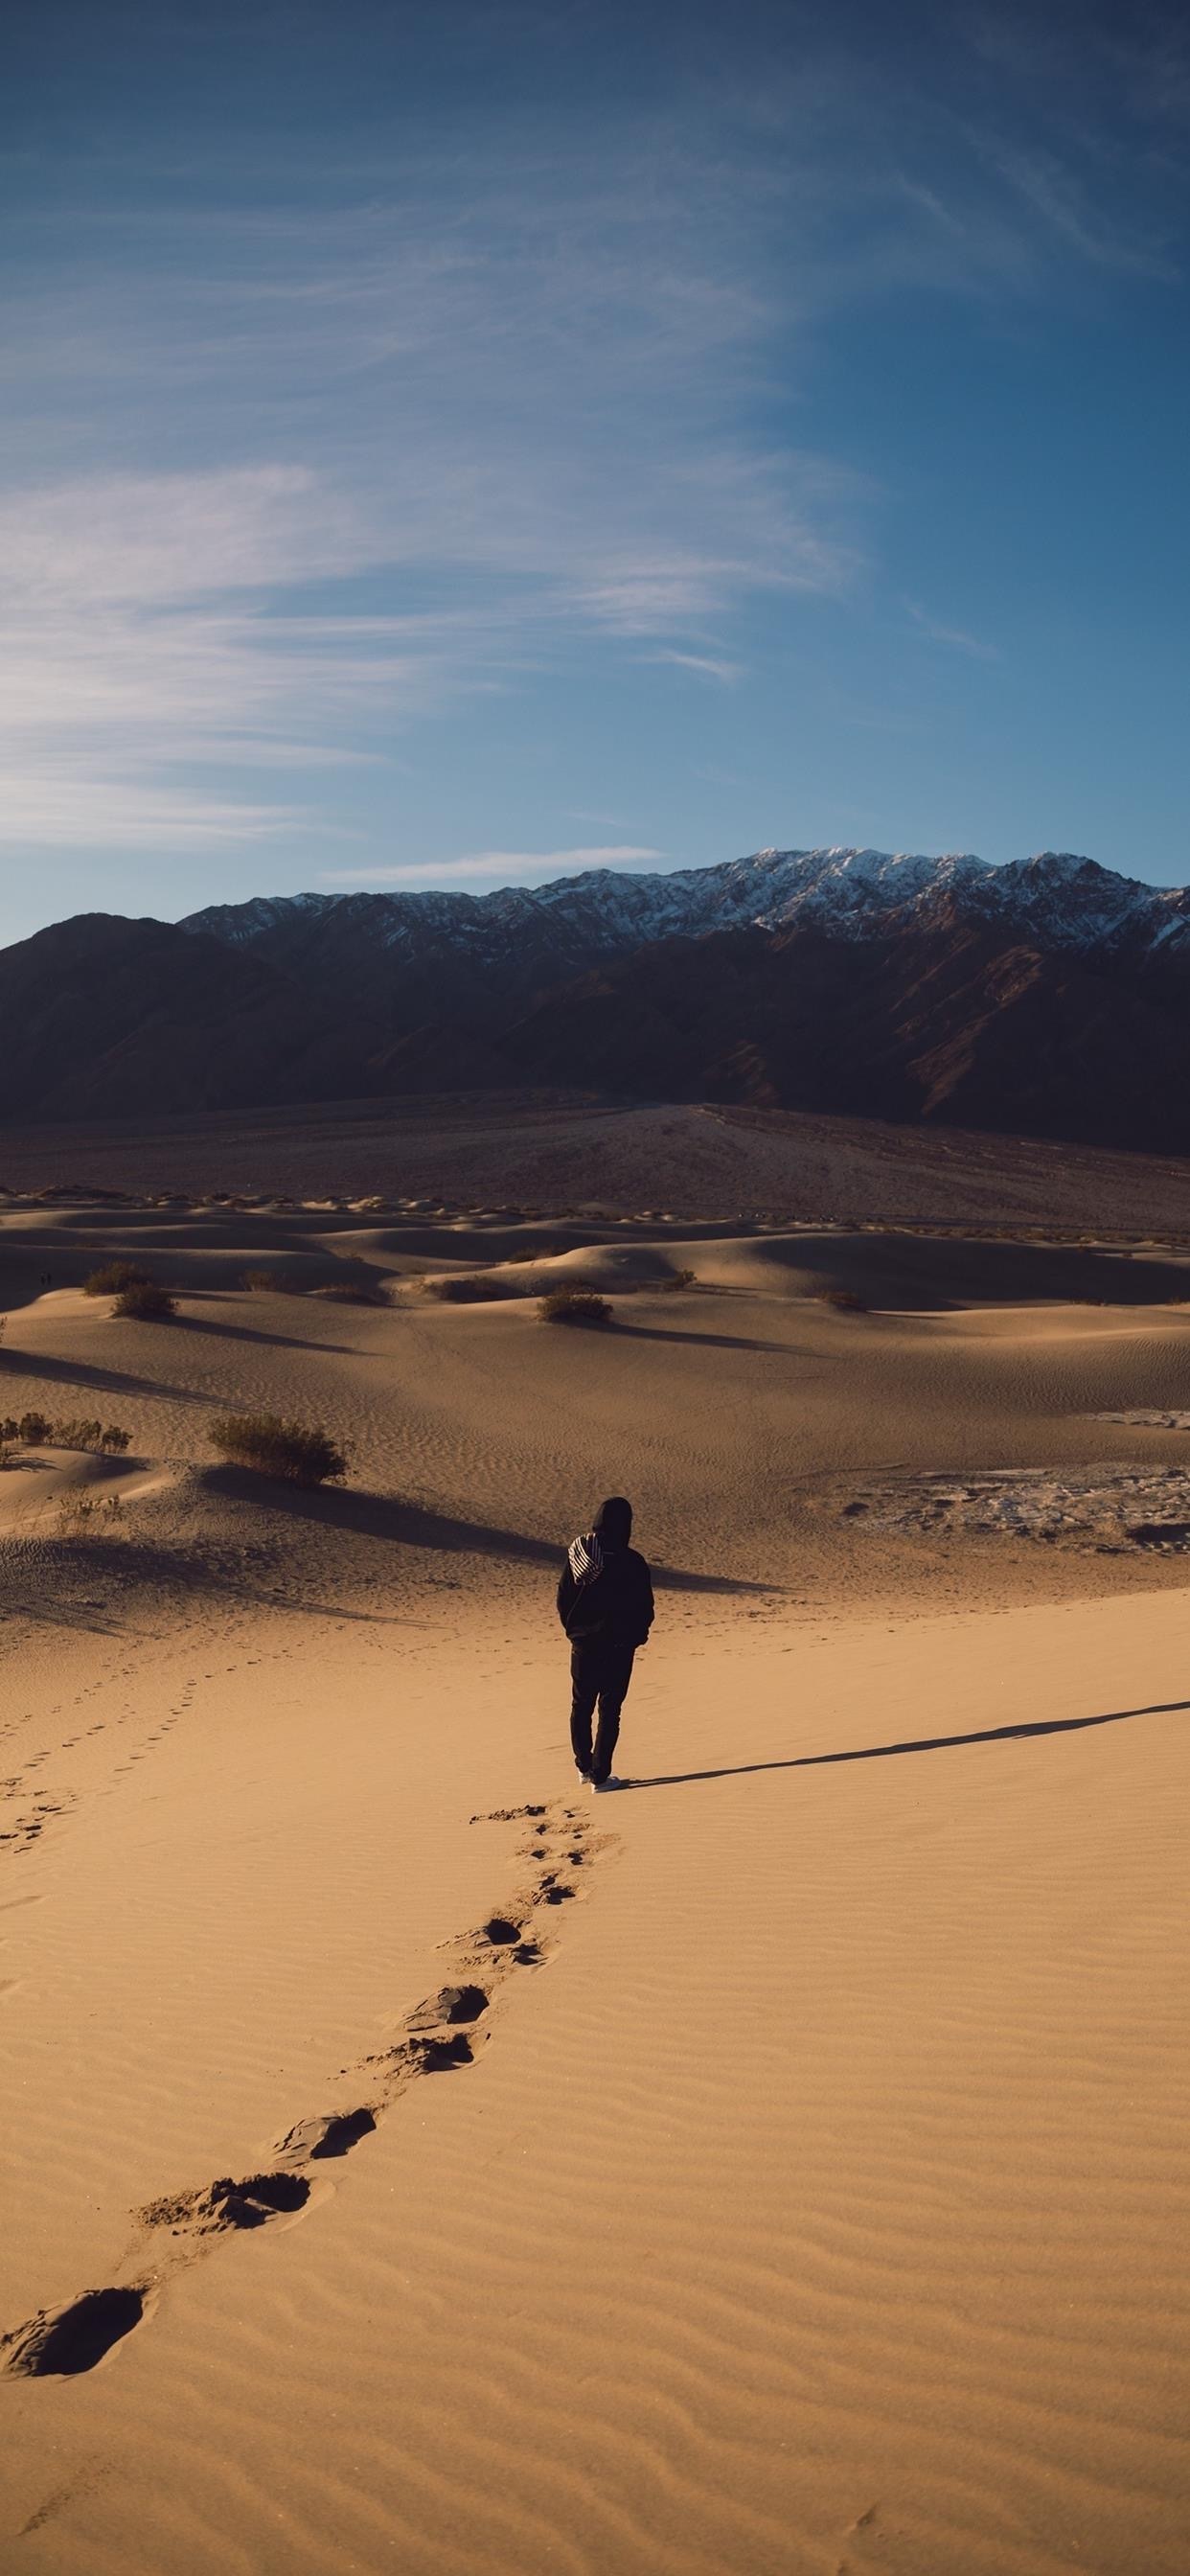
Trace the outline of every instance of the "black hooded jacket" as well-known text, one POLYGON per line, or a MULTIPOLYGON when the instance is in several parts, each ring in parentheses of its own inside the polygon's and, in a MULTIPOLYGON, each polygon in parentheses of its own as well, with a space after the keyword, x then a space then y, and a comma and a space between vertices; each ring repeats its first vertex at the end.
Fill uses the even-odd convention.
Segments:
POLYGON ((613 1497, 601 1506, 593 1527, 602 1553, 602 1568, 596 1577, 576 1581, 568 1554, 558 1586, 557 1603, 559 1619, 572 1644, 605 1643, 626 1650, 633 1650, 647 1640, 655 1612, 649 1567, 644 1557, 629 1545, 632 1523, 631 1506, 621 1497, 613 1497))

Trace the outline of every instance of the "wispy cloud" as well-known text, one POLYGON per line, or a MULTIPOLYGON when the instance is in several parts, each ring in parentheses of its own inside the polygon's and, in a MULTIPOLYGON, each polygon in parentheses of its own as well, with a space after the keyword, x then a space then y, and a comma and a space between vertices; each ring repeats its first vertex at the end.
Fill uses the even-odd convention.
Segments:
POLYGON ((904 606, 916 630, 931 641, 983 662, 994 662, 1003 658, 998 647, 936 617, 920 604, 907 599, 904 606))
POLYGON ((340 833, 289 795, 227 794, 228 774, 270 769, 284 775, 372 765, 386 755, 388 736, 468 690, 494 686, 490 663, 499 622, 491 610, 384 615, 274 608, 317 585, 340 584, 370 564, 376 543, 359 510, 310 470, 276 466, 213 473, 94 477, 0 502, 0 556, 8 573, 0 613, 0 738, 7 772, 0 838, 11 846, 217 846, 306 830, 340 833))
POLYGON ((652 664, 667 664, 690 672, 701 678, 715 681, 726 686, 732 686, 741 676, 743 667, 740 663, 697 653, 666 648, 658 652, 641 658, 652 664))
MULTIPOLYGON (((723 455, 705 459, 689 490, 639 481, 623 496, 595 473, 531 476, 526 460, 504 454, 469 476, 447 455, 386 487, 371 466, 348 485, 333 471, 275 461, 213 472, 93 475, 0 500, 0 548, 8 583, 0 614, 0 737, 28 792, 0 821, 0 837, 21 845, 67 836, 61 777, 124 779, 131 842, 157 833, 192 840, 205 830, 226 840, 237 804, 225 792, 229 771, 323 767, 389 756, 412 725, 475 694, 517 688, 534 665, 554 667, 583 641, 616 645, 679 635, 756 591, 839 592, 850 578, 850 550, 803 525, 789 494, 793 466, 723 455), (365 615, 356 604, 361 582, 396 601, 434 601, 365 615), (34 785, 40 766, 48 790, 41 819, 34 785)), ((290 797, 245 826, 246 838, 293 821, 290 797)), ((729 678, 728 663, 692 653, 688 665, 705 677, 729 678)), ((107 837, 89 831, 83 795, 77 800, 80 842, 107 837)))
POLYGON ((498 877, 511 880, 528 872, 556 872, 568 875, 591 869, 629 866, 664 860, 664 853, 656 848, 621 844, 601 847, 564 848, 545 852, 483 850, 442 860, 401 862, 380 866, 349 867, 320 871, 320 883, 328 885, 385 886, 416 879, 438 883, 445 877, 498 877))
MULTIPOLYGON (((400 755, 417 729, 491 697, 623 664, 646 690, 649 665, 729 689, 755 665, 742 629, 750 612, 844 604, 868 579, 876 494, 855 469, 798 446, 785 429, 816 364, 821 323, 857 301, 912 290, 980 300, 1065 293, 1067 280, 1168 274, 1174 101, 1186 99, 1185 54, 1158 11, 1151 36, 1110 12, 1055 42, 1032 10, 971 2, 945 45, 859 45, 798 12, 766 13, 717 51, 673 45, 650 111, 598 100, 561 110, 469 93, 452 54, 437 116, 361 140, 322 115, 287 147, 271 123, 193 158, 147 139, 120 203, 101 150, 86 211, 33 202, 20 238, 24 267, 0 318, 8 483, 0 502, 0 730, 16 785, 1 830, 14 846, 230 846, 302 830, 335 834, 319 789, 400 755)), ((618 848, 602 855, 480 852, 444 864, 455 875, 649 859, 618 848)), ((999 655, 961 622, 906 604, 918 634, 979 662, 999 655)), ((532 8, 519 21, 562 56, 599 14, 532 8)), ((508 44, 504 12, 470 16, 473 43, 508 44)), ((86 199, 87 162, 77 157, 70 188, 86 199)))

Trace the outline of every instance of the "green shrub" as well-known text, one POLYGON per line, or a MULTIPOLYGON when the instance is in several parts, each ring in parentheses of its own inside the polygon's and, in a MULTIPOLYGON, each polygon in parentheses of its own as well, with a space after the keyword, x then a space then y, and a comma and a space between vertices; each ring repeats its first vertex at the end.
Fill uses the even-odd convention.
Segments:
POLYGON ((321 1425, 304 1425, 298 1421, 269 1414, 219 1418, 210 1424, 209 1439, 218 1454, 231 1463, 250 1467, 263 1474, 310 1487, 345 1476, 348 1459, 321 1425))
POLYGON ((590 1292, 571 1288, 559 1288, 545 1295, 538 1302, 538 1315, 541 1321, 586 1326, 604 1326, 612 1321, 613 1310, 606 1299, 590 1292))
POLYGON ((177 1314, 176 1300, 166 1289, 154 1282, 142 1280, 125 1287, 117 1297, 112 1312, 117 1317, 138 1320, 169 1320, 177 1314))
POLYGON ((89 1296, 119 1295, 132 1288, 148 1285, 148 1273, 126 1261, 112 1261, 93 1272, 84 1283, 84 1293, 89 1296))

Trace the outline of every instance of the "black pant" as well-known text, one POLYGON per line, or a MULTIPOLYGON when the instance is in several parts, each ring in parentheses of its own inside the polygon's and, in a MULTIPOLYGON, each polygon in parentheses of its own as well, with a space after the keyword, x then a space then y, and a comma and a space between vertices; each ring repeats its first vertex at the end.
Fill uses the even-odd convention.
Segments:
POLYGON ((572 1701, 571 1712, 571 1741, 577 1767, 599 1784, 609 1776, 619 1732, 621 1708, 631 1680, 635 1648, 618 1642, 593 1639, 571 1644, 572 1701), (592 1751, 592 1717, 598 1700, 599 1722, 592 1751))

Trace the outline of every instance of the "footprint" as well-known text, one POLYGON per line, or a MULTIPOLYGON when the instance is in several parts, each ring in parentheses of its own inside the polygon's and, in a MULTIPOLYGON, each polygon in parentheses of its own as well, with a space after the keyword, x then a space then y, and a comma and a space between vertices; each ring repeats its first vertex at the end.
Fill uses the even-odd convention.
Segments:
POLYGON ((0 2349, 6 2356, 2 2366, 12 2376, 76 2375, 91 2370, 143 2317, 145 2293, 136 2288, 90 2290, 57 2311, 42 2311, 24 2326, 0 2340, 0 2349))
POLYGON ((536 1803, 509 1809, 490 1811, 472 1816, 469 1821, 473 1824, 484 1822, 504 1822, 540 1819, 546 1815, 547 1809, 545 1803, 536 1803))
POLYGON ((470 2040, 463 2031, 459 2031, 447 2036, 413 2036, 392 2052, 394 2057, 405 2060, 423 2074, 472 2063, 474 2054, 470 2040))
POLYGON ((444 1986, 436 1996, 418 2007, 410 2018, 410 2026, 416 2030, 443 2024, 454 2025, 475 2023, 488 2008, 489 1998, 484 1989, 474 1984, 444 1986))
POLYGON ((316 2116, 295 2125, 280 2142, 276 2152, 299 2161, 339 2158, 347 2154, 362 2138, 375 2130, 376 2118, 371 2107, 361 2106, 349 2112, 316 2116))
POLYGON ((303 2176, 278 2172, 257 2174, 239 2182, 223 2177, 204 2188, 161 2199, 145 2206, 139 2214, 144 2224, 168 2227, 174 2232, 206 2233, 229 2228, 250 2229, 267 2223, 273 2217, 301 2210, 309 2198, 310 2186, 303 2176))
POLYGON ((512 1946, 520 1940, 522 1927, 504 1916, 494 1915, 485 1922, 481 1929, 480 1938, 497 1947, 512 1946))

